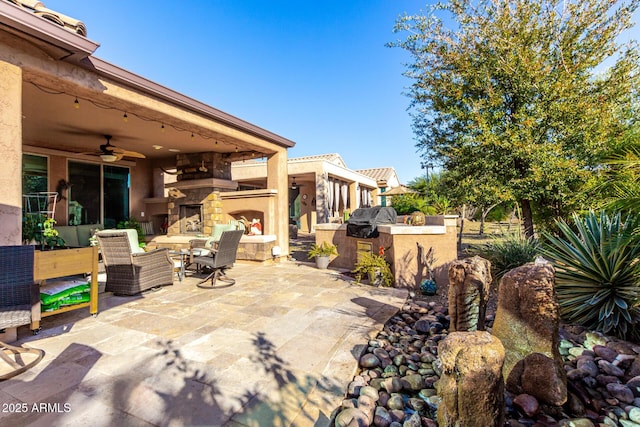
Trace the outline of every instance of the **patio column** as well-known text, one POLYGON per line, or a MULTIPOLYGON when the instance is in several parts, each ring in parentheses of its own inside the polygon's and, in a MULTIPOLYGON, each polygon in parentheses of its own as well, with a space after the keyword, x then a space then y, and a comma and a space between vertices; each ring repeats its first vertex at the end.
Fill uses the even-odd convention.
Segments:
POLYGON ((0 170, 0 221, 0 246, 17 245, 21 244, 22 192, 22 96, 22 71, 20 67, 1 61, 0 62, 0 148, 3 159, 3 166, 0 170))
POLYGON ((269 215, 274 219, 268 222, 265 217, 264 234, 275 234, 277 237, 276 243, 281 249, 281 255, 285 256, 289 254, 289 246, 288 223, 289 219, 288 212, 288 156, 285 148, 267 157, 267 188, 272 189, 276 189, 277 193, 274 212, 269 215))
POLYGON ((359 187, 358 182, 349 183, 348 191, 349 193, 349 208, 351 213, 359 207, 357 204, 359 187))

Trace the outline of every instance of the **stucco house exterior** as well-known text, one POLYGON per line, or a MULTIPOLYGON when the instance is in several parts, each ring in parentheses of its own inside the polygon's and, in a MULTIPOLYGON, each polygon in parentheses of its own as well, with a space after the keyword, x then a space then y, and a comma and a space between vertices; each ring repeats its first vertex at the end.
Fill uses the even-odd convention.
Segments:
MULTIPOLYGON (((289 215, 290 221, 296 224, 301 232, 314 232, 316 224, 341 222, 347 214, 358 208, 380 205, 382 200, 379 196, 384 189, 400 185, 394 168, 383 168, 362 170, 358 171, 349 169, 342 157, 336 153, 325 154, 288 159, 289 215)), ((232 177, 243 189, 260 189, 266 186, 267 166, 264 161, 252 160, 237 162, 232 165, 232 177)))
POLYGON ((378 168, 358 169, 356 172, 369 177, 375 180, 377 184, 378 190, 376 193, 376 197, 375 204, 382 206, 388 206, 390 200, 383 194, 386 192, 394 188, 399 188, 401 184, 396 171, 394 167, 382 167, 378 168))
POLYGON ((100 59, 94 55, 100 44, 87 38, 87 30, 82 22, 46 9, 42 2, 27 0, 1 0, 0 6, 0 149, 4 161, 0 173, 0 245, 20 244, 24 193, 47 191, 59 194, 54 214, 58 225, 100 224, 110 226, 127 217, 153 223, 158 229, 166 219, 174 232, 180 233, 184 215, 200 214, 202 224, 201 233, 206 234, 213 224, 226 222, 248 210, 262 214, 264 234, 274 235, 283 255, 288 254, 288 202, 287 149, 295 146, 294 142, 100 59), (264 185, 258 190, 243 190, 231 178, 232 162, 262 158, 266 172, 264 185))

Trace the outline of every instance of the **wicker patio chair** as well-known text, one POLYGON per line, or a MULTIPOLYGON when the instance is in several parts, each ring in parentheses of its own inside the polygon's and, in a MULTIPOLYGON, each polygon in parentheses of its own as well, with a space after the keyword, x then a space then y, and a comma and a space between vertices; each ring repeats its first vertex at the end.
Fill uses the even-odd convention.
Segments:
POLYGON ((107 277, 105 291, 112 292, 117 295, 134 295, 146 290, 161 286, 173 284, 174 263, 169 256, 169 250, 165 248, 146 252, 132 253, 132 245, 129 240, 130 235, 124 230, 118 232, 111 230, 96 233, 105 267, 107 277))
POLYGON ((209 275, 198 283, 198 286, 204 288, 216 288, 216 281, 219 280, 227 284, 217 288, 232 286, 235 282, 235 279, 228 278, 225 274, 226 270, 232 267, 235 261, 240 240, 243 234, 243 230, 234 230, 232 231, 224 231, 221 236, 216 248, 212 248, 209 255, 194 257, 194 264, 208 267, 214 270, 209 275), (211 285, 203 285, 210 279, 211 285))
MULTIPOLYGON (((0 246, 0 331, 9 328, 16 328, 20 326, 30 324, 32 320, 32 311, 39 298, 39 288, 33 279, 34 246, 20 245, 22 246, 0 246)), ((43 350, 12 346, 0 341, 0 363, 2 367, 0 371, 0 381, 5 380, 21 373, 36 365, 44 356, 43 350)))

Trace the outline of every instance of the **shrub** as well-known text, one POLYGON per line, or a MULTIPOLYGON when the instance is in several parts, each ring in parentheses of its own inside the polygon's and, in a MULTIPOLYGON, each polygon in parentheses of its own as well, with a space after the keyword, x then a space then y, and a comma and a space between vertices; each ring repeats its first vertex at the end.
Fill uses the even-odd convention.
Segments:
POLYGON ((327 242, 323 242, 319 245, 314 243, 311 248, 308 252, 308 258, 311 259, 318 256, 331 256, 333 255, 338 256, 337 247, 334 245, 327 242))
POLYGON ((135 218, 131 218, 126 220, 120 221, 116 226, 117 229, 136 229, 138 236, 138 242, 140 247, 145 247, 146 245, 145 234, 143 229, 139 221, 135 218))
POLYGON ((491 265, 492 275, 496 283, 508 271, 532 261, 540 254, 540 249, 539 242, 535 239, 531 238, 527 238, 518 233, 509 233, 502 236, 498 236, 492 237, 490 242, 479 245, 470 245, 468 252, 473 255, 478 255, 490 261, 491 265))
POLYGON ((382 286, 392 286, 395 280, 395 278, 390 268, 390 264, 386 259, 385 252, 385 248, 381 246, 379 249, 378 254, 366 252, 360 253, 360 258, 356 263, 351 273, 355 273, 356 282, 360 282, 364 276, 369 276, 379 274, 382 286))
POLYGON ((604 210, 598 215, 592 211, 583 218, 576 214, 573 215, 574 229, 564 221, 557 221, 559 236, 545 234, 547 241, 543 251, 544 255, 552 261, 556 269, 556 292, 562 316, 568 321, 584 326, 590 329, 616 336, 623 339, 638 339, 638 333, 634 329, 640 318, 640 311, 638 307, 640 286, 640 237, 632 232, 640 223, 640 215, 628 216, 623 220, 619 212, 609 216, 604 210))

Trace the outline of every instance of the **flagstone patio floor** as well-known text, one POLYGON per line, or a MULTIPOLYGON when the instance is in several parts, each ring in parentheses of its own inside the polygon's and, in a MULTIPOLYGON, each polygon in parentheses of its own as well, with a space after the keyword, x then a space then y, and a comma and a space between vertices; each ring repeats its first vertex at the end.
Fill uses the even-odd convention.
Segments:
POLYGON ((44 349, 46 356, 35 368, 0 384, 0 425, 61 426, 260 426, 326 426, 355 372, 358 358, 366 344, 401 307, 407 298, 407 290, 372 287, 355 283, 335 270, 319 270, 307 262, 284 261, 270 264, 238 264, 227 273, 238 281, 233 287, 212 290, 195 287, 199 277, 192 274, 171 286, 132 297, 121 297, 106 293, 99 294, 99 315, 93 318, 85 308, 44 318, 39 335, 32 335, 27 327, 18 329, 19 345, 44 349))

